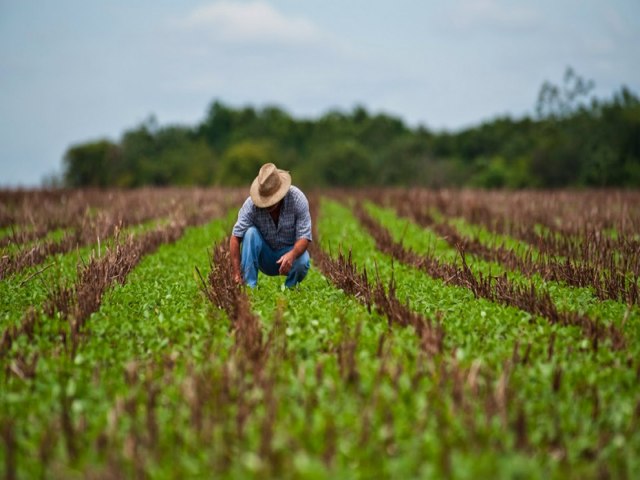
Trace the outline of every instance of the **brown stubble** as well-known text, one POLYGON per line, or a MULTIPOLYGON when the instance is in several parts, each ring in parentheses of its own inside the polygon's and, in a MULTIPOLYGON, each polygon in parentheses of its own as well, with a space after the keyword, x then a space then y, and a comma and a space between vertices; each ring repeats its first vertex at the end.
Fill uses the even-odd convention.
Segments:
POLYGON ((446 283, 469 289, 476 298, 481 298, 515 307, 546 319, 551 323, 567 326, 578 326, 585 336, 591 340, 593 349, 597 351, 599 342, 609 338, 613 349, 624 349, 626 342, 622 331, 613 324, 604 327, 599 321, 586 315, 573 312, 558 311, 547 291, 538 291, 533 283, 515 283, 505 274, 498 276, 486 276, 480 273, 476 276, 468 266, 462 245, 457 245, 461 261, 461 266, 442 262, 430 253, 420 255, 406 249, 400 242, 396 242, 389 231, 367 213, 360 202, 355 206, 355 213, 361 223, 374 239, 378 249, 403 263, 423 271, 433 278, 440 279, 446 283))
POLYGON ((465 251, 489 261, 494 261, 528 276, 536 273, 546 280, 564 282, 568 285, 578 287, 592 287, 599 299, 620 301, 633 305, 640 301, 637 283, 640 278, 640 242, 635 235, 640 227, 640 196, 635 192, 601 191, 577 192, 490 192, 466 190, 389 189, 362 192, 357 198, 371 200, 381 205, 394 208, 399 214, 426 228, 431 228, 453 246, 462 245, 465 251), (447 220, 451 218, 462 218, 497 234, 510 235, 529 244, 529 250, 518 254, 501 246, 485 246, 476 238, 463 238, 447 220), (427 213, 430 208, 438 210, 446 218, 437 222, 427 213), (604 229, 616 229, 617 235, 613 236, 604 234, 604 229), (542 256, 537 261, 533 252, 541 252, 542 256), (538 229, 540 225, 549 230, 545 234, 538 229))

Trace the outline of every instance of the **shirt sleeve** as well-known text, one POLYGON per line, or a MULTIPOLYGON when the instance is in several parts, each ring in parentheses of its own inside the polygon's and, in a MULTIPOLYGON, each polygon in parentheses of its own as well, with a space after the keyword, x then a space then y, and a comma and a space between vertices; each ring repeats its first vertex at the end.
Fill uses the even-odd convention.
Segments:
POLYGON ((250 197, 248 197, 242 206, 239 211, 237 220, 234 226, 232 231, 232 235, 236 237, 243 238, 248 228, 254 225, 254 214, 253 203, 250 197))
POLYGON ((296 228, 296 241, 302 238, 305 238, 312 242, 312 226, 308 200, 302 191, 298 191, 295 200, 296 228))

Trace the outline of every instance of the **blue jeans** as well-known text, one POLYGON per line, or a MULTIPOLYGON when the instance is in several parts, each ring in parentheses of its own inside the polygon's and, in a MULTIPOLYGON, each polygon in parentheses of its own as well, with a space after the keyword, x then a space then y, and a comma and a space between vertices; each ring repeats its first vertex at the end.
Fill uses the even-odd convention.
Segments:
MULTIPOLYGON (((244 280, 248 286, 253 288, 257 285, 258 275, 258 270, 270 276, 274 276, 279 275, 279 271, 280 265, 276 263, 279 258, 293 248, 293 246, 285 247, 275 251, 266 243, 257 228, 251 226, 246 232, 242 240, 241 265, 244 280)), ((304 279, 310 267, 309 255, 306 251, 295 260, 288 274, 284 285, 289 288, 293 287, 304 279)))

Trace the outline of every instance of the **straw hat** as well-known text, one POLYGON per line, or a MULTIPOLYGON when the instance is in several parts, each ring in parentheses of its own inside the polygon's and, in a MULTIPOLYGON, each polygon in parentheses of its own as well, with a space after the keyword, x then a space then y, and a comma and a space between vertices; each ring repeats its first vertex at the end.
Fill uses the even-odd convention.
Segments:
POLYGON ((260 208, 266 208, 274 205, 282 199, 288 191, 291 184, 291 177, 289 172, 279 169, 272 163, 267 163, 261 167, 257 177, 254 180, 250 188, 250 195, 255 205, 260 208))

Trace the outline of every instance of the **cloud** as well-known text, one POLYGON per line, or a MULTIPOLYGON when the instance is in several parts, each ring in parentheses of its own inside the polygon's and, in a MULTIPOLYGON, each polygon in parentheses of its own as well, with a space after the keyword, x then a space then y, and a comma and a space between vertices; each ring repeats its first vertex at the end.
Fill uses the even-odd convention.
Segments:
POLYGON ((451 20, 453 25, 459 29, 466 30, 477 27, 486 28, 495 28, 503 30, 519 30, 533 28, 539 24, 540 16, 538 12, 530 7, 513 3, 502 4, 497 0, 463 0, 454 5, 451 11, 451 20))
POLYGON ((260 0, 239 3, 228 0, 222 0, 193 9, 179 24, 182 28, 199 31, 207 31, 213 36, 227 42, 238 43, 252 43, 263 42, 280 44, 305 43, 313 43, 323 39, 324 34, 312 22, 302 17, 287 15, 280 12, 264 1, 260 0))
POLYGON ((274 101, 285 102, 293 95, 319 85, 324 89, 335 90, 340 78, 351 72, 367 70, 373 61, 368 50, 352 43, 315 23, 314 18, 291 13, 281 8, 277 9, 265 0, 250 0, 246 2, 218 0, 193 9, 188 9, 176 18, 165 18, 160 32, 161 44, 155 46, 157 71, 162 73, 167 63, 171 65, 171 74, 157 74, 165 91, 177 91, 181 94, 219 96, 228 100, 249 101, 274 101))

